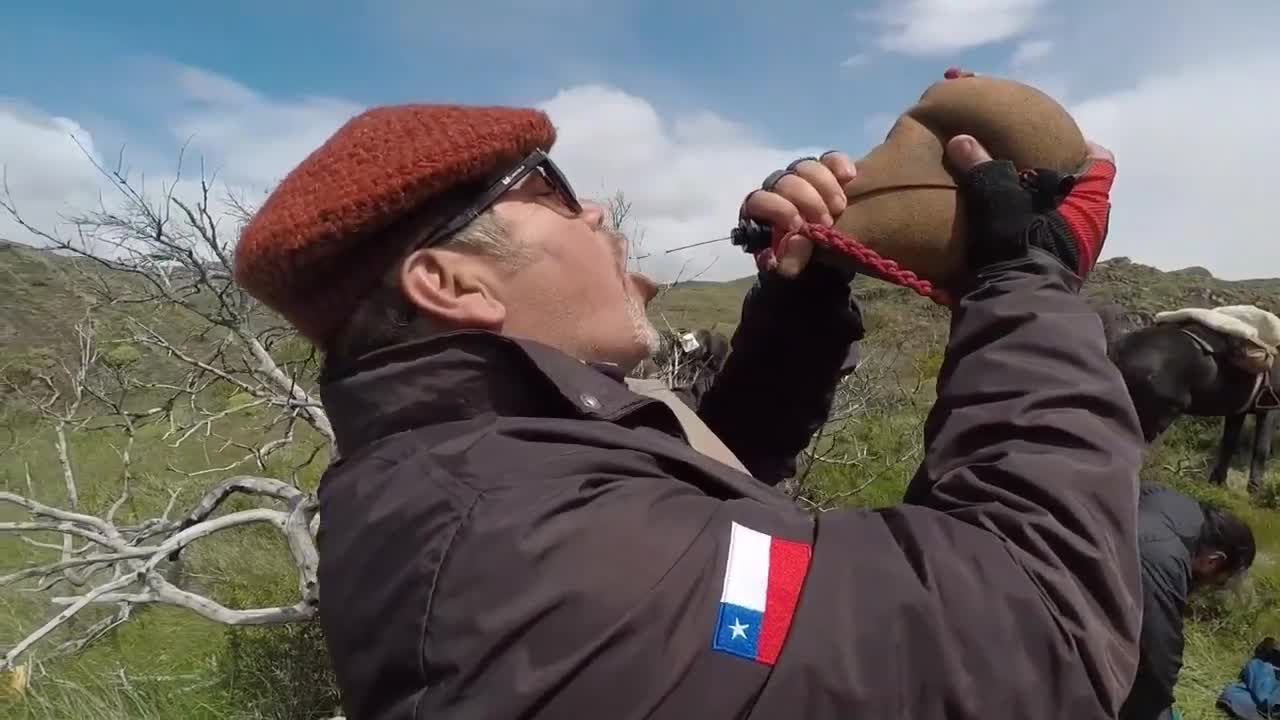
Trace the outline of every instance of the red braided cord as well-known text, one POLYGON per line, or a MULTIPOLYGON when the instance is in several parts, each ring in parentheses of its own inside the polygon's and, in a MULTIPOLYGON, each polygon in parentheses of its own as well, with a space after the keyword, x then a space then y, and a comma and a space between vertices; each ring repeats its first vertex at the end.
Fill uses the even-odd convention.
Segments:
POLYGON ((951 302, 950 296, 944 289, 934 287, 931 282, 919 277, 913 272, 898 265, 895 261, 883 257, 870 248, 832 228, 810 223, 801 227, 797 233, 805 236, 818 245, 840 253, 854 260, 859 265, 859 271, 888 282, 910 289, 940 305, 949 306, 951 302))

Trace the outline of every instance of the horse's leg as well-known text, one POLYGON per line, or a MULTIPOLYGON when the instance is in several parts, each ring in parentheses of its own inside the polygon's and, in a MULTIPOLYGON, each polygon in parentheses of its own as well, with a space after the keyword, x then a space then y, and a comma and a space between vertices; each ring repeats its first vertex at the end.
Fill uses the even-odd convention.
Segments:
POLYGON ((1255 494, 1261 491, 1264 477, 1271 450, 1272 440, 1278 419, 1280 419, 1280 414, 1273 410, 1262 410, 1257 414, 1255 424, 1255 433, 1248 485, 1251 494, 1255 494))
POLYGON ((1221 486, 1225 483, 1230 463, 1238 444, 1245 417, 1245 412, 1224 416, 1223 431, 1216 461, 1209 478, 1210 483, 1221 486))

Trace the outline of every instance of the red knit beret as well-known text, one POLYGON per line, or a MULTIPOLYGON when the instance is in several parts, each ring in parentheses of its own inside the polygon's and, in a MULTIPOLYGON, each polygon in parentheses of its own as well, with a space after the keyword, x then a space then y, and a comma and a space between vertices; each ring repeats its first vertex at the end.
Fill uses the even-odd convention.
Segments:
POLYGON ((401 249, 390 246, 382 231, 445 192, 505 170, 535 149, 549 150, 555 140, 555 129, 544 112, 523 108, 415 104, 373 108, 349 120, 284 178, 241 232, 234 260, 235 282, 293 324, 299 332, 321 347, 339 330, 357 301, 377 283, 401 249))

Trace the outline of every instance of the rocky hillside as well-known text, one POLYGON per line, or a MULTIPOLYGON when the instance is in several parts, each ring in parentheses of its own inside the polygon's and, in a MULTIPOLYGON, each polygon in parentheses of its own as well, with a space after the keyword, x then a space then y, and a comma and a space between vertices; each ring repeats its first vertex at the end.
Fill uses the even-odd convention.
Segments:
MULTIPOLYGON (((0 357, 43 350, 56 354, 74 347, 73 323, 81 317, 90 294, 75 274, 66 273, 73 260, 0 240, 0 357)), ((1229 281, 1216 278, 1203 268, 1195 267, 1167 272, 1124 258, 1114 258, 1099 264, 1087 288, 1087 294, 1098 301, 1118 303, 1132 313, 1147 317, 1159 311, 1191 306, 1207 307, 1245 302, 1280 312, 1280 279, 1229 281)), ((737 324, 742 297, 751 283, 751 277, 727 282, 694 282, 668 289, 651 308, 651 315, 661 327, 714 328, 728 333, 737 324)), ((930 337, 945 326, 946 312, 908 291, 873 279, 859 278, 854 285, 867 316, 868 332, 890 328, 895 335, 928 328, 930 337)), ((124 312, 151 312, 155 309, 119 308, 124 312)))
MULTIPOLYGON (((1280 313, 1280 279, 1262 279, 1231 281, 1215 278, 1206 268, 1194 267, 1168 272, 1121 257, 1107 260, 1097 266, 1086 288, 1086 295, 1098 303, 1116 303, 1135 316, 1146 319, 1158 312, 1187 307, 1210 307, 1233 304, 1251 304, 1280 313)), ((654 317, 663 317, 673 326, 702 327, 713 325, 722 331, 730 329, 737 322, 742 295, 751 282, 749 278, 726 283, 705 283, 671 289, 653 308, 654 317)), ((859 278, 855 282, 856 293, 866 312, 869 332, 878 327, 908 328, 945 323, 946 314, 910 291, 873 279, 859 278)))

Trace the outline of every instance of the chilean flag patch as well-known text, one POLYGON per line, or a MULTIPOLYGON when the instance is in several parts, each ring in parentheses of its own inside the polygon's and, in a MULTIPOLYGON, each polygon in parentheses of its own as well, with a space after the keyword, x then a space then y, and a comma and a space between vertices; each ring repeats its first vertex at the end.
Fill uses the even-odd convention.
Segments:
POLYGON ((808 544, 784 540, 748 528, 735 522, 732 526, 726 571, 712 648, 772 666, 776 662, 791 623, 811 558, 812 549, 808 544))

